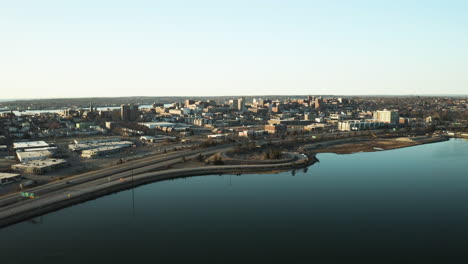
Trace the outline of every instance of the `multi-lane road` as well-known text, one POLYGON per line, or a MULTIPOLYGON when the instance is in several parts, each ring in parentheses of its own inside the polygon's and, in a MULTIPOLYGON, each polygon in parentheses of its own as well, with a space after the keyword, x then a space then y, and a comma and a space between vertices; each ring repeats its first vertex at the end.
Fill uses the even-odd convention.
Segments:
MULTIPOLYGON (((126 174, 127 178, 117 178, 123 175, 114 175, 89 181, 76 185, 49 192, 46 194, 31 200, 27 200, 8 205, 3 207, 0 216, 0 227, 6 226, 20 221, 68 206, 95 198, 118 191, 134 187, 139 185, 157 181, 175 178, 209 174, 240 173, 245 173, 272 170, 277 171, 306 166, 310 164, 310 160, 305 155, 299 154, 294 154, 298 157, 292 161, 273 164, 255 165, 229 165, 207 166, 192 168, 187 168, 169 169, 160 171, 137 174, 126 174)), ((199 154, 191 154, 193 157, 199 154)), ((211 150, 210 153, 218 150, 211 150)))
MULTIPOLYGON (((262 165, 222 166, 179 169, 174 165, 180 164, 185 160, 196 158, 200 154, 205 156, 227 151, 233 148, 234 144, 225 144, 196 150, 182 150, 174 153, 154 155, 110 167, 81 174, 25 190, 30 193, 34 193, 35 198, 26 198, 17 193, 6 195, 0 197, 0 227, 26 219, 30 216, 39 215, 57 208, 65 206, 97 196, 123 189, 135 180, 135 184, 142 184, 156 180, 184 176, 211 173, 217 173, 254 170, 253 171, 263 170, 268 168, 275 169, 287 168, 303 157, 295 160, 297 161, 281 164, 262 165)), ((301 166, 307 163, 304 159, 297 165, 301 166)), ((285 140, 273 140, 275 142, 285 140)))
POLYGON ((141 159, 110 167, 77 175, 36 187, 28 189, 27 192, 34 193, 36 198, 32 199, 23 197, 18 193, 9 194, 0 197, 0 219, 6 210, 13 208, 22 204, 31 203, 57 193, 62 193, 71 189, 75 190, 86 186, 99 184, 101 182, 108 182, 126 178, 146 172, 166 169, 170 166, 181 162, 185 159, 192 159, 199 155, 209 155, 217 152, 229 150, 233 145, 221 145, 204 149, 180 151, 175 153, 146 157, 141 159))

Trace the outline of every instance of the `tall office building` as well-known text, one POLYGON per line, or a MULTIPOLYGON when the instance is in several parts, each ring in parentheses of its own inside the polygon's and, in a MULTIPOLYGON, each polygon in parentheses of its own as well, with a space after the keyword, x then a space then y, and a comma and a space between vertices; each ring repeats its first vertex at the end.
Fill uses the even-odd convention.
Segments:
POLYGON ((237 107, 238 110, 244 110, 245 108, 245 97, 241 97, 243 98, 239 98, 237 101, 238 104, 237 107))
POLYGON ((321 98, 315 98, 314 106, 315 108, 316 109, 320 108, 323 101, 321 98))
POLYGON ((122 104, 121 107, 121 120, 124 121, 129 121, 130 117, 130 107, 131 106, 127 105, 122 104))
POLYGON ((194 104, 196 102, 193 100, 188 99, 186 100, 185 101, 185 107, 187 107, 194 104))
POLYGON ((237 109, 238 107, 238 99, 233 99, 229 101, 229 105, 231 109, 237 109))
POLYGON ((131 105, 130 108, 130 121, 136 121, 138 119, 139 111, 139 105, 131 105))
POLYGON ((124 121, 133 121, 137 120, 139 111, 139 106, 137 105, 121 105, 121 120, 124 121))

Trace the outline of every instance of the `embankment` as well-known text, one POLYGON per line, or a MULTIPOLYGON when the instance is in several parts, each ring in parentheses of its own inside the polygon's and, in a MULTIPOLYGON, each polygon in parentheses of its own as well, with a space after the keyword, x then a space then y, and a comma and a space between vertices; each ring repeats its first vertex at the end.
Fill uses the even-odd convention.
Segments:
POLYGON ((6 226, 70 206, 113 193, 149 183, 159 181, 184 177, 214 174, 235 174, 250 173, 272 171, 281 171, 306 167, 316 162, 315 155, 310 158, 299 160, 292 162, 263 165, 238 165, 234 166, 230 165, 200 167, 198 168, 173 169, 156 172, 145 173, 119 180, 97 184, 92 186, 81 188, 51 196, 39 197, 32 201, 4 211, 0 212, 0 227, 6 226))

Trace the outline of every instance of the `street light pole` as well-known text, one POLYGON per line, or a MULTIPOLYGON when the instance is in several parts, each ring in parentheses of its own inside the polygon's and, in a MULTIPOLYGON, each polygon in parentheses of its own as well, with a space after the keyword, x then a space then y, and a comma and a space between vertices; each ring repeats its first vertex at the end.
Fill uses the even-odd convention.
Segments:
MULTIPOLYGON (((135 206, 134 191, 134 186, 133 186, 132 187, 132 214, 134 218, 135 214, 135 206)), ((132 166, 132 186, 134 181, 134 169, 132 166)))

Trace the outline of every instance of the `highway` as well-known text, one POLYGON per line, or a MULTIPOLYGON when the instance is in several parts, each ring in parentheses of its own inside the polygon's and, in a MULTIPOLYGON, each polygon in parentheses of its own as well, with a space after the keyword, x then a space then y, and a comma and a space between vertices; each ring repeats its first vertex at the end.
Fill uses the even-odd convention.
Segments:
MULTIPOLYGON (((46 184, 24 190, 24 191, 35 194, 36 200, 47 194, 60 190, 73 187, 84 183, 104 178, 108 181, 123 178, 130 176, 152 171, 165 169, 172 165, 182 161, 182 158, 190 159, 195 157, 200 154, 207 155, 225 151, 232 149, 234 145, 230 144, 225 144, 207 148, 194 150, 182 150, 174 153, 162 154, 158 154, 142 158, 106 168, 101 169, 80 174, 46 184)), ((18 192, 16 193, 0 196, 0 217, 6 206, 15 205, 19 202, 28 203, 33 199, 22 197, 18 192)), ((279 139, 272 140, 271 143, 285 142, 293 140, 293 138, 289 138, 285 140, 279 139)), ((256 144, 266 143, 266 140, 258 140, 256 144)))
POLYGON ((182 151, 175 153, 146 157, 141 159, 122 164, 116 165, 111 167, 85 173, 63 179, 25 190, 30 193, 34 193, 36 197, 35 199, 26 198, 17 193, 10 194, 0 197, 0 217, 3 210, 6 210, 7 206, 16 206, 19 201, 25 203, 42 198, 40 197, 55 191, 67 189, 85 183, 99 179, 105 178, 106 181, 118 179, 151 171, 164 169, 176 163, 182 162, 182 158, 190 159, 200 155, 209 155, 217 152, 229 150, 233 146, 229 145, 221 145, 199 150, 194 150, 182 151))
MULTIPOLYGON (((230 165, 208 166, 193 168, 172 169, 160 171, 143 173, 135 175, 128 171, 121 174, 118 174, 85 182, 74 186, 69 186, 53 191, 51 191, 34 199, 27 199, 3 207, 0 216, 0 227, 4 226, 55 210, 104 195, 151 182, 181 177, 210 174, 233 173, 241 173, 259 171, 292 169, 294 167, 302 167, 310 164, 308 158, 302 155, 298 154, 298 159, 292 162, 288 162, 276 164, 260 165, 230 165)), ((181 162, 181 160, 174 159, 161 162, 162 166, 181 162)), ((225 147, 217 149, 206 150, 201 153, 209 154, 214 153, 223 149, 228 149, 231 147, 225 147)), ((195 157, 199 153, 194 153, 189 157, 195 157)))
MULTIPOLYGON (((304 161, 297 163, 297 161, 280 164, 258 165, 240 165, 232 166, 226 165, 222 166, 176 169, 169 169, 169 167, 182 162, 184 158, 188 160, 195 158, 200 154, 204 156, 227 151, 233 148, 234 144, 226 144, 202 149, 177 151, 176 153, 162 154, 151 156, 106 168, 77 175, 25 190, 30 193, 34 193, 35 198, 29 198, 23 197, 18 193, 11 194, 0 197, 0 227, 22 220, 32 216, 55 210, 76 203, 73 197, 80 197, 81 201, 87 200, 120 190, 128 188, 128 184, 137 185, 159 180, 178 177, 208 174, 246 172, 246 170, 257 171, 283 169, 305 164, 304 161)), ((273 142, 284 142, 288 140, 273 140, 273 142)))

